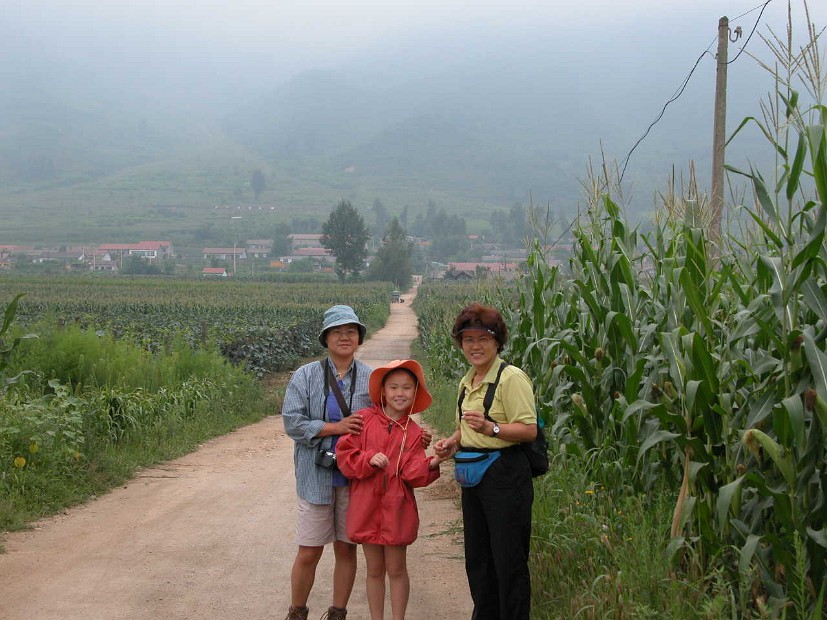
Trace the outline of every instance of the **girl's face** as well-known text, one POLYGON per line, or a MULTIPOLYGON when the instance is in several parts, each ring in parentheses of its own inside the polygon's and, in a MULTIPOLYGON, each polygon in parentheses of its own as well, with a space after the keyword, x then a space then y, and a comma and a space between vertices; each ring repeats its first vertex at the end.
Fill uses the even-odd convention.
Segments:
POLYGON ((384 380, 383 387, 383 397, 386 409, 397 414, 404 414, 410 411, 414 401, 416 390, 416 382, 409 372, 402 370, 396 370, 387 374, 384 380))

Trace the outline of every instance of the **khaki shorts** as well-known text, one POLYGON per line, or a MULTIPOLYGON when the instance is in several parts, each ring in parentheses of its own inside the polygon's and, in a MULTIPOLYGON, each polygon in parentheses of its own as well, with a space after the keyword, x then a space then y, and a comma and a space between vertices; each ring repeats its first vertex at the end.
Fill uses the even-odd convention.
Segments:
POLYGON ((349 501, 349 487, 333 487, 333 503, 329 505, 322 505, 312 504, 301 498, 298 498, 296 528, 296 538, 298 546, 323 546, 335 540, 351 543, 346 533, 346 514, 349 501))

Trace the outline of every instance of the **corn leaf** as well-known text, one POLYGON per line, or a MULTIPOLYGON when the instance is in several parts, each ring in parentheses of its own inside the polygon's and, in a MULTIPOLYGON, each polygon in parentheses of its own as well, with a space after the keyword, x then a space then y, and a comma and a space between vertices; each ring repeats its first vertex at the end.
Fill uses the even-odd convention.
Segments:
POLYGON ((627 348, 630 353, 637 351, 637 341, 634 334, 631 322, 627 316, 613 311, 608 313, 606 320, 606 328, 609 329, 615 328, 622 336, 627 348))
MULTIPOLYGON (((784 159, 788 158, 786 152, 782 146, 777 142, 772 132, 763 124, 754 117, 750 116, 743 119, 726 143, 728 145, 748 122, 753 121, 758 126, 760 130, 781 156, 784 159)), ((724 166, 731 171, 748 177, 749 175, 731 166, 724 166)))
POLYGON ((740 477, 732 482, 725 485, 720 488, 716 502, 716 515, 719 529, 724 530, 727 522, 730 509, 735 500, 740 497, 740 488, 744 478, 740 477))
POLYGON ((805 354, 813 379, 817 393, 823 400, 827 401, 827 354, 820 350, 810 335, 805 333, 803 337, 805 342, 805 354))
POLYGON ((759 214, 747 208, 746 210, 748 214, 761 229, 765 235, 772 243, 776 248, 780 248, 784 245, 781 239, 760 216, 759 214))
POLYGON ((663 430, 660 430, 653 433, 642 443, 638 452, 637 462, 638 460, 638 463, 648 450, 659 443, 671 441, 682 436, 678 433, 675 433, 663 430))
POLYGON ((751 168, 753 174, 749 177, 753 180, 753 187, 760 206, 771 218, 778 228, 782 229, 782 224, 780 216, 776 206, 767 190, 760 173, 751 168))
POLYGON ((713 332, 712 325, 707 312, 706 298, 700 295, 701 290, 705 292, 705 288, 698 286, 697 278, 692 276, 692 270, 688 269, 682 269, 680 275, 680 282, 687 302, 693 311, 694 317, 701 322, 705 334, 710 337, 713 332))
POLYGON ((739 553, 739 573, 745 580, 749 574, 749 569, 761 538, 759 535, 753 534, 749 534, 745 543, 739 553))
POLYGON ((781 258, 773 256, 761 255, 759 259, 758 267, 759 275, 763 272, 769 279, 771 284, 768 292, 772 301, 776 316, 782 324, 789 325, 788 315, 788 311, 785 304, 787 294, 785 288, 786 283, 783 271, 783 264, 781 258))
POLYGON ((788 200, 792 200, 799 187, 800 178, 803 168, 807 151, 807 141, 804 135, 799 135, 798 144, 793 162, 786 185, 786 196, 788 200))
POLYGON ((671 539, 666 548, 664 555, 665 560, 670 564, 674 564, 678 553, 686 544, 686 539, 683 537, 676 537, 671 539))
POLYGON ((814 125, 808 127, 808 131, 813 169, 812 172, 821 205, 827 205, 827 131, 824 125, 814 125))
POLYGON ((677 335, 675 331, 672 333, 661 333, 661 346, 663 350, 670 362, 671 374, 674 383, 682 389, 685 385, 686 381, 686 372, 685 363, 681 360, 677 346, 676 339, 677 335))
POLYGON ((819 545, 827 549, 827 528, 823 528, 819 530, 814 530, 808 527, 807 532, 810 538, 819 545))
POLYGON ((26 293, 20 293, 15 296, 5 309, 2 327, 0 327, 0 335, 4 334, 9 328, 16 315, 19 301, 26 293))
POLYGON ((796 254, 792 263, 792 267, 796 268, 806 261, 811 261, 817 258, 823 246, 825 234, 825 224, 827 224, 827 207, 821 206, 816 220, 813 224, 811 231, 810 239, 803 249, 796 254))
POLYGON ((782 401, 783 408, 787 413, 796 448, 802 453, 806 447, 805 424, 805 416, 803 403, 800 396, 795 395, 787 398, 782 401))
POLYGON ((702 379, 706 390, 709 395, 714 394, 718 392, 719 383, 715 370, 715 362, 707 347, 707 341, 702 338, 700 334, 695 333, 692 338, 692 358, 695 372, 694 375, 702 379))

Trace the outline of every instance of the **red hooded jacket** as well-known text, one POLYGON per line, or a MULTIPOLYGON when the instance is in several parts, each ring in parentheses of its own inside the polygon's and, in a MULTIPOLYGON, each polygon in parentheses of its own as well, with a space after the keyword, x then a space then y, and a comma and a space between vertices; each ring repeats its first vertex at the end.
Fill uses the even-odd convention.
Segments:
POLYGON ((413 488, 426 486, 439 477, 439 469, 429 469, 430 460, 421 444, 421 428, 407 415, 393 422, 380 408, 374 405, 359 412, 365 419, 360 435, 342 435, 336 443, 337 462, 340 470, 350 481, 350 498, 346 520, 347 535, 353 542, 386 545, 409 545, 417 538, 419 519, 413 488), (390 462, 385 470, 370 466, 369 461, 378 452, 384 453, 390 462))

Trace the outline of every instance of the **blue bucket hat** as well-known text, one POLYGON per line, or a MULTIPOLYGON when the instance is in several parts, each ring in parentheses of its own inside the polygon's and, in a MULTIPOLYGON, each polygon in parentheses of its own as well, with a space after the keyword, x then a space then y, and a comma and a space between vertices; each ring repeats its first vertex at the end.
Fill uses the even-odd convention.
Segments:
POLYGON ((359 344, 363 344, 366 333, 366 326, 361 323, 354 311, 350 306, 344 305, 335 305, 328 309, 324 314, 323 326, 319 336, 319 341, 323 347, 327 348, 326 337, 326 332, 330 329, 339 326, 351 324, 355 324, 359 331, 359 344))

